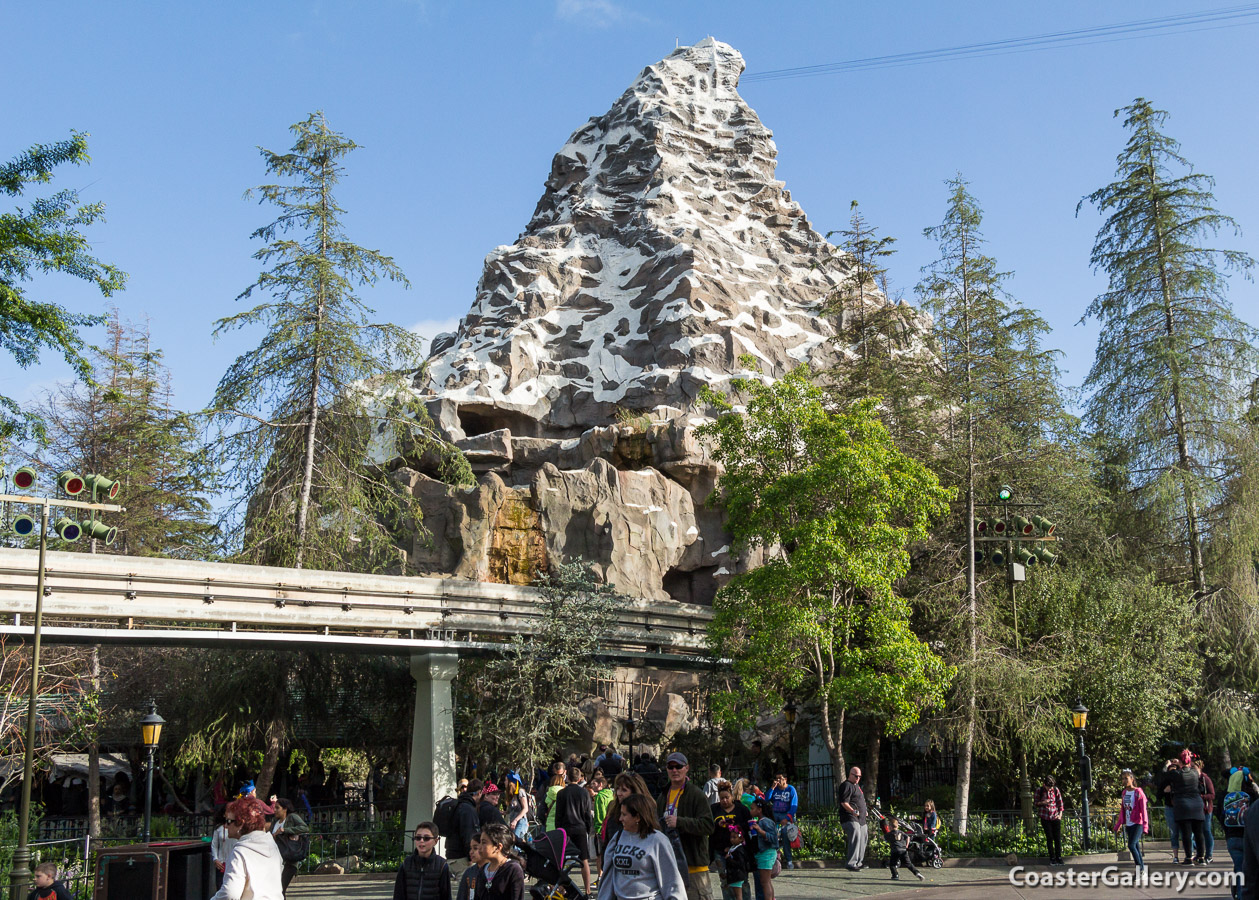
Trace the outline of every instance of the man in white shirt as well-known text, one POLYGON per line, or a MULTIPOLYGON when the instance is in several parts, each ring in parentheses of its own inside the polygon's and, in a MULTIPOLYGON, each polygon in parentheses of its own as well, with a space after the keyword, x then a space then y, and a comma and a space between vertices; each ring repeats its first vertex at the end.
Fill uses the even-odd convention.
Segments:
POLYGON ((704 784, 704 791, 710 803, 715 804, 719 802, 719 792, 718 787, 722 779, 721 765, 713 764, 709 767, 710 779, 704 784))

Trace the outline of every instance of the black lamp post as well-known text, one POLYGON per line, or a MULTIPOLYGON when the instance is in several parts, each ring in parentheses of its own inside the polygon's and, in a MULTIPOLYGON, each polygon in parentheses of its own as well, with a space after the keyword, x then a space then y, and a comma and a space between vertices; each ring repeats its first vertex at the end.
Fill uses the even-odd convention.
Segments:
POLYGON ((794 729, 797 718, 798 708, 793 699, 789 699, 783 709, 785 720, 788 727, 789 747, 788 774, 792 781, 795 781, 796 761, 794 742, 794 729))
POLYGON ((151 839, 151 819, 153 784, 154 756, 159 743, 165 720, 157 714, 155 701, 150 700, 151 710, 140 722, 142 733, 142 744, 148 751, 148 760, 146 780, 145 807, 143 835, 143 842, 148 843, 151 839))
POLYGON ((1076 704, 1070 708, 1073 726, 1076 734, 1081 778, 1082 800, 1082 848, 1087 852, 1090 848, 1089 788, 1091 781, 1091 761, 1085 752, 1084 735, 1089 709, 1083 705, 1082 699, 1077 698, 1076 704))

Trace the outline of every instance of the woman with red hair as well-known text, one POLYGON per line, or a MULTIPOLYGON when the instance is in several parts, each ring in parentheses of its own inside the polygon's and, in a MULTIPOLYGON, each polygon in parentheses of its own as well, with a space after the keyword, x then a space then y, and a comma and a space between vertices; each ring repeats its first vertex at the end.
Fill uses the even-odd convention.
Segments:
POLYGON ((228 804, 225 814, 229 837, 237 839, 228 858, 221 888, 211 900, 284 900, 282 884, 283 860, 274 839, 268 829, 263 804, 256 797, 243 797, 228 804))

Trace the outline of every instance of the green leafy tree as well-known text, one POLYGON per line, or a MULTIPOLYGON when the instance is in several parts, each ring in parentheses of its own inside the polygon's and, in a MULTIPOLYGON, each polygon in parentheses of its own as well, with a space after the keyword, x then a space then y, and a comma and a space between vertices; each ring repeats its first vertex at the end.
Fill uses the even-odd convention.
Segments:
MULTIPOLYGON (((981 678, 988 680, 995 673, 986 661, 993 652, 1017 664, 1017 633, 1008 628, 986 628, 1003 614, 983 607, 1006 602, 1004 571, 986 577, 977 564, 974 523, 985 501, 994 500, 1000 483, 1015 483, 1022 497, 1045 501, 1051 514, 1056 501, 1081 492, 1079 474, 1088 475, 1087 465, 1071 442, 1075 424, 1064 412, 1054 352, 1043 347, 1048 326, 1038 314, 1022 306, 1003 289, 1008 276, 985 251, 981 209, 960 175, 947 183, 950 197, 942 224, 924 230, 938 244, 940 257, 926 268, 918 289, 925 308, 935 319, 930 341, 938 361, 926 378, 934 439, 930 461, 944 484, 956 489, 963 500, 937 532, 925 599, 933 603, 959 668, 948 725, 960 742, 955 815, 958 831, 965 834, 974 753, 1009 752, 1015 734, 1027 739, 1041 730, 1029 720, 1014 728, 1004 727, 1005 715, 987 717, 979 696, 981 678)), ((1046 685, 1042 667, 1029 657, 1022 672, 1005 665, 1005 689, 996 695, 1030 716, 1044 706, 1034 696, 1015 689, 1046 685)))
POLYGON ((134 555, 205 559, 212 551, 215 531, 206 494, 213 488, 214 474, 207 466, 201 436, 192 417, 173 408, 168 374, 160 351, 152 347, 148 332, 123 322, 115 308, 107 315, 107 345, 91 352, 93 378, 59 386, 47 394, 36 413, 48 425, 37 457, 51 473, 68 470, 103 474, 120 482, 119 501, 126 506, 126 514, 106 515, 102 520, 118 528, 118 538, 111 547, 95 540, 69 544, 66 548, 134 555))
POLYGON ((492 767, 507 766, 525 773, 548 761, 556 748, 577 735, 577 726, 587 718, 579 703, 592 694, 597 679, 610 677, 614 665, 602 653, 624 598, 611 586, 603 583, 581 562, 557 566, 537 584, 541 594, 538 609, 541 620, 535 633, 514 636, 504 647, 502 655, 485 661, 461 658, 457 686, 457 723, 461 742, 469 754, 488 762, 492 767))
POLYGON ((715 650, 734 659, 739 693, 725 697, 725 709, 753 709, 781 703, 784 696, 800 697, 817 709, 823 737, 837 774, 845 770, 844 729, 849 712, 877 711, 890 734, 899 734, 918 721, 922 711, 941 705, 953 670, 914 635, 909 623, 910 606, 894 587, 910 568, 910 546, 926 539, 930 520, 945 512, 950 494, 927 468, 898 451, 876 413, 877 398, 836 409, 802 368, 771 385, 739 381, 733 385, 746 401, 746 412, 737 411, 729 398, 710 392, 707 396, 721 414, 700 433, 712 441, 714 458, 725 467, 717 487, 730 532, 740 548, 763 547, 769 557, 762 566, 734 577, 717 595, 710 633, 715 650))
POLYGON ((404 372, 419 366, 420 339, 403 327, 369 322, 371 311, 357 296, 356 289, 385 280, 408 283, 392 258, 349 241, 341 224, 343 211, 332 193, 344 173, 343 159, 358 145, 330 128, 320 112, 291 127, 296 142, 288 153, 261 150, 268 172, 284 181, 257 187, 261 201, 277 205, 281 215, 252 235, 267 243, 254 257, 269 266, 237 299, 249 298, 257 290, 272 299, 217 323, 216 334, 259 325, 266 330, 259 347, 238 357, 220 381, 210 411, 224 431, 216 449, 236 504, 240 560, 274 565, 379 571, 401 563, 391 534, 419 511, 379 463, 394 455, 396 437, 410 439, 425 433, 422 410, 407 400, 404 372))
MULTIPOLYGON (((99 317, 70 313, 63 306, 31 298, 26 284, 39 274, 62 273, 93 283, 106 298, 124 287, 126 274, 92 255, 82 229, 103 218, 104 206, 100 203, 81 204, 77 190, 65 189, 34 200, 29 207, 0 212, 0 345, 24 369, 35 363, 44 349, 57 351, 80 377, 87 378, 89 371, 78 329, 99 323, 99 317)), ((54 169, 60 165, 88 163, 87 134, 74 132, 68 140, 36 145, 0 167, 0 190, 12 197, 21 197, 30 185, 51 183, 54 169)), ((0 394, 0 438, 16 438, 43 430, 39 417, 22 411, 14 399, 0 394)))
POLYGON ((1243 252, 1209 246, 1221 230, 1237 230, 1236 222, 1214 209, 1213 179, 1192 171, 1177 142, 1160 131, 1168 115, 1141 98, 1114 114, 1122 117, 1130 138, 1117 158, 1117 179, 1084 198, 1108 216, 1097 235, 1091 258, 1094 268, 1109 275, 1109 288, 1091 303, 1086 314, 1102 324, 1095 361, 1087 379, 1089 424, 1105 443, 1117 484, 1129 493, 1153 543, 1149 553, 1173 559, 1200 596, 1209 591, 1204 549, 1230 461, 1230 439, 1244 410, 1244 398, 1259 377, 1259 359, 1254 330, 1237 318, 1226 298, 1227 271, 1249 272, 1255 261, 1243 252))

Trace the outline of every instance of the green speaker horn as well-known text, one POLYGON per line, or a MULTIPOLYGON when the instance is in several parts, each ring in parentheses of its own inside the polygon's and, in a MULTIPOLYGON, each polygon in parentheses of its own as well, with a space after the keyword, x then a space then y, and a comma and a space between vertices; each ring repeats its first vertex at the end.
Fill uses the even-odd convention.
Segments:
POLYGON ((83 480, 91 491, 94 498, 102 495, 112 500, 116 498, 120 489, 120 482, 99 474, 88 474, 83 480))
POLYGON ((1036 554, 1037 558, 1045 565, 1054 565, 1059 559, 1058 555, 1054 553, 1047 548, 1042 547, 1037 549, 1036 554))
POLYGON ((27 490, 31 489, 35 486, 37 479, 37 472, 31 467, 25 466, 16 470, 13 477, 13 482, 16 488, 22 490, 27 490))
POLYGON ((80 525, 71 519, 63 517, 55 522, 54 529, 59 537, 63 540, 69 542, 77 541, 82 536, 82 529, 80 525))
POLYGON ((71 471, 63 471, 58 478, 58 486, 63 492, 69 496, 76 496, 80 494, 84 491, 86 486, 84 481, 78 474, 71 471))
POLYGON ((1032 522, 1039 534, 1043 536, 1049 536, 1053 534, 1057 524, 1041 516, 1037 515, 1032 518, 1032 522))
POLYGON ((1032 566, 1037 562, 1037 558, 1033 553, 1022 547, 1018 547, 1015 551, 1014 556, 1015 560, 1025 566, 1032 566))
POLYGON ((1013 522, 1013 526, 1017 533, 1027 536, 1032 535, 1035 529, 1033 524, 1030 520, 1023 516, 1015 516, 1013 522))
POLYGON ((111 545, 115 542, 117 535, 117 528, 98 521, 91 521, 85 524, 84 529, 88 537, 94 539, 103 541, 107 545, 111 545))
POLYGON ((23 514, 17 516, 12 523, 12 532, 23 537, 32 535, 36 529, 36 523, 34 518, 28 515, 23 514))

